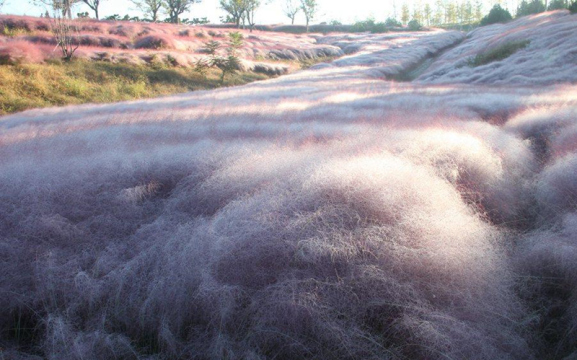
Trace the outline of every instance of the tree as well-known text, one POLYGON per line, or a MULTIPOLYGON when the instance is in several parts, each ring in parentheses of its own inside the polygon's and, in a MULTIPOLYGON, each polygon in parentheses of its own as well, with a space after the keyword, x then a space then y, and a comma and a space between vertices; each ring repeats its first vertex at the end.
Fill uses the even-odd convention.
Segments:
POLYGON ((420 3, 416 3, 413 7, 413 10, 412 19, 418 21, 416 22, 422 23, 422 20, 423 16, 421 10, 420 3))
POLYGON ((405 3, 403 3, 401 11, 401 21, 403 24, 407 24, 409 20, 410 16, 409 9, 408 5, 405 3))
POLYGON ((462 22, 466 24, 469 24, 473 22, 474 14, 473 10, 473 6, 470 0, 467 0, 462 3, 461 9, 462 15, 462 22))
POLYGON ((421 30, 422 27, 420 23, 416 19, 412 19, 408 24, 408 28, 413 31, 416 31, 421 30))
POLYGON ((0 11, 5 4, 5 0, 0 0, 0 11))
POLYGON ((95 12, 95 17, 98 21, 99 19, 99 7, 101 2, 106 0, 82 0, 82 2, 95 12))
POLYGON ((483 17, 482 14, 483 5, 482 1, 478 0, 475 0, 474 13, 474 21, 480 23, 483 17))
POLYGON ((512 17, 508 10, 502 8, 500 4, 495 4, 488 14, 481 21, 480 25, 483 26, 496 23, 503 23, 512 20, 512 17))
POLYGON ((540 13, 545 11, 545 7, 544 3, 540 0, 531 0, 531 2, 527 2, 526 0, 523 0, 519 5, 517 9, 516 17, 520 17, 528 15, 540 13))
POLYGON ((51 30, 54 34, 58 46, 62 52, 63 60, 67 62, 71 61, 75 52, 79 46, 79 41, 74 37, 75 28, 71 24, 72 20, 67 18, 65 14, 55 9, 55 13, 51 21, 51 30))
POLYGON ((244 0, 220 0, 220 4, 221 8, 229 14, 233 21, 237 26, 237 28, 240 27, 240 22, 243 18, 246 7, 244 0))
POLYGON ((221 84, 223 84, 226 74, 234 74, 240 67, 240 60, 238 56, 238 51, 243 45, 243 35, 237 32, 229 33, 229 41, 228 46, 226 49, 226 56, 219 55, 218 51, 221 47, 220 43, 213 40, 208 42, 205 47, 204 52, 208 54, 208 59, 202 59, 198 61, 195 66, 195 71, 205 76, 207 69, 215 67, 220 69, 222 71, 221 76, 221 84))
POLYGON ((306 31, 308 34, 309 30, 309 23, 316 17, 318 10, 318 5, 317 0, 300 0, 300 7, 303 12, 305 16, 306 22, 306 31))
POLYGON ((573 14, 577 13, 577 0, 573 1, 571 5, 568 7, 569 11, 573 14))
POLYGON ((436 0, 435 5, 435 10, 433 18, 433 24, 437 25, 441 25, 443 23, 445 10, 444 9, 444 5, 442 1, 443 0, 436 0))
POLYGON ((159 15, 162 9, 163 5, 163 0, 130 0, 142 12, 154 22, 159 22, 159 15))
POLYGON ((189 10, 191 5, 195 3, 200 2, 200 0, 164 0, 163 5, 165 9, 169 16, 169 21, 176 24, 180 23, 180 15, 189 10))
POLYGON ((432 9, 429 3, 426 3, 423 12, 424 18, 424 22, 426 22, 427 26, 430 26, 432 17, 432 9))
POLYGON ((549 4, 547 8, 548 11, 564 9, 567 8, 567 4, 568 5, 566 0, 552 0, 549 4))
POLYGON ((256 23, 254 18, 256 9, 260 6, 260 0, 244 0, 245 7, 244 11, 244 15, 250 28, 251 33, 256 23))
POLYGON ((294 25, 296 14, 300 11, 300 7, 296 2, 295 0, 285 0, 283 7, 283 12, 290 20, 291 18, 291 24, 294 25))
POLYGON ((457 21, 457 7, 455 3, 451 2, 449 2, 445 8, 445 23, 450 24, 455 24, 457 21))

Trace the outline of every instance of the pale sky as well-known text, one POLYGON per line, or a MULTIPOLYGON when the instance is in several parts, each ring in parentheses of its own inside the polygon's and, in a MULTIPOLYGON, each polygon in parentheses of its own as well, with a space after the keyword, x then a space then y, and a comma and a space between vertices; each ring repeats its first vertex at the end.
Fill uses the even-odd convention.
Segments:
MULTIPOLYGON (((349 23, 359 20, 363 20, 371 16, 377 20, 384 21, 392 12, 392 6, 393 0, 356 0, 352 2, 344 0, 319 0, 319 16, 313 23, 324 21, 338 20, 344 23, 349 23)), ((263 5, 257 12, 256 18, 258 24, 291 23, 283 14, 282 9, 283 0, 272 0, 271 3, 263 5)), ((191 8, 191 12, 183 14, 182 18, 208 17, 212 22, 219 23, 219 17, 224 15, 218 4, 218 0, 202 0, 202 3, 194 4, 191 8)), ((102 0, 100 11, 101 18, 115 14, 137 16, 142 15, 129 0, 102 0)), ((38 16, 43 12, 43 8, 32 5, 28 0, 8 0, 7 5, 2 9, 2 13, 38 16)), ((79 12, 87 11, 93 17, 93 12, 85 5, 79 5, 73 11, 74 15, 79 12)), ((304 24, 304 17, 300 13, 297 17, 296 23, 304 24)), ((401 0, 397 0, 397 6, 400 11, 401 0)))

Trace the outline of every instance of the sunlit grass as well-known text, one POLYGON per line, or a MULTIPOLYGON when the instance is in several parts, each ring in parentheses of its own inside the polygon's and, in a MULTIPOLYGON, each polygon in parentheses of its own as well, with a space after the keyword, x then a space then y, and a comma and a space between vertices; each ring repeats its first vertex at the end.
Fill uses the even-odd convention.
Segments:
POLYGON ((267 75, 245 72, 226 76, 223 86, 220 83, 218 70, 209 70, 204 77, 190 69, 173 67, 168 68, 76 60, 71 63, 52 62, 43 64, 0 65, 0 116, 33 108, 89 103, 105 103, 161 96, 191 91, 238 85, 269 78, 267 75))

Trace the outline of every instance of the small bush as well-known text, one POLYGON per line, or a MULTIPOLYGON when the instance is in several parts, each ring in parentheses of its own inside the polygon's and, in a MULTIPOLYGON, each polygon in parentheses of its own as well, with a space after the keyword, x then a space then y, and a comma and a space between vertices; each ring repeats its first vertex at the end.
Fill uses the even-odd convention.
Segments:
POLYGON ((569 9, 572 14, 573 14, 577 13, 577 0, 575 1, 570 5, 568 9, 569 9))
POLYGON ((377 22, 371 30, 372 33, 383 33, 388 32, 388 28, 385 23, 381 22, 378 23, 377 22))
POLYGON ((400 27, 403 25, 397 19, 389 17, 390 18, 387 18, 384 24, 388 27, 400 27))
POLYGON ((469 61, 469 66, 475 67, 487 64, 496 61, 502 60, 512 55, 516 52, 526 47, 530 43, 529 39, 524 41, 510 42, 497 47, 484 53, 477 54, 474 58, 469 61))
POLYGON ((480 26, 484 26, 497 23, 504 23, 512 20, 512 16, 507 9, 503 9, 499 4, 495 4, 488 14, 481 20, 480 26))
POLYGON ((352 25, 350 29, 351 32, 364 32, 379 33, 383 33, 388 31, 386 24, 381 22, 377 23, 372 19, 368 19, 363 21, 359 21, 352 25))
POLYGON ((416 31, 421 30, 422 26, 418 21, 419 20, 414 19, 408 22, 408 28, 413 31, 416 31))

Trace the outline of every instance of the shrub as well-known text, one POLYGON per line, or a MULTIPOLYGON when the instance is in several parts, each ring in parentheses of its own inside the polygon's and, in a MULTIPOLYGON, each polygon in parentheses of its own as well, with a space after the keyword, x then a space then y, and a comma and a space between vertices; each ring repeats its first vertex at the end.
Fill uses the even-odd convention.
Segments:
POLYGON ((403 25, 397 19, 389 17, 390 18, 387 18, 384 24, 388 27, 400 27, 403 25))
POLYGON ((371 30, 375 24, 375 21, 372 19, 368 19, 363 21, 358 21, 351 26, 351 31, 354 32, 364 32, 371 31, 371 30))
POLYGON ((481 20, 480 26, 484 26, 496 23, 504 23, 512 20, 512 16, 508 10, 502 8, 500 4, 495 4, 488 14, 481 20))
POLYGON ((569 9, 572 14, 573 14, 577 13, 577 0, 575 1, 570 5, 568 9, 569 9))
POLYGON ((386 24, 382 22, 377 23, 372 19, 368 19, 363 21, 359 21, 352 25, 350 29, 351 32, 364 32, 379 33, 383 33, 388 31, 386 24))
POLYGON ((229 39, 228 46, 226 49, 226 56, 222 56, 218 54, 218 50, 221 49, 221 44, 216 41, 209 41, 201 51, 209 55, 209 59, 200 59, 195 64, 195 71, 204 76, 209 68, 216 67, 222 71, 221 78, 221 84, 224 83, 225 76, 228 74, 233 74, 240 68, 241 64, 238 54, 238 50, 243 47, 243 35, 238 32, 229 33, 229 39))
POLYGON ((388 28, 384 22, 378 22, 380 23, 376 23, 371 30, 372 33, 383 33, 388 32, 388 28))
POLYGON ((418 20, 414 19, 408 22, 408 28, 413 31, 417 31, 421 29, 422 27, 418 20))
POLYGON ((529 39, 524 41, 509 42, 483 53, 477 54, 474 58, 469 61, 469 66, 475 67, 487 64, 496 61, 502 60, 510 56, 516 52, 526 47, 530 43, 529 39))
POLYGON ((121 19, 120 15, 118 14, 113 14, 115 15, 111 15, 104 18, 104 20, 109 21, 120 21, 121 19))
POLYGON ((182 25, 183 24, 196 25, 202 25, 210 23, 210 21, 208 18, 204 17, 202 18, 196 18, 190 19, 186 18, 181 20, 182 25))

